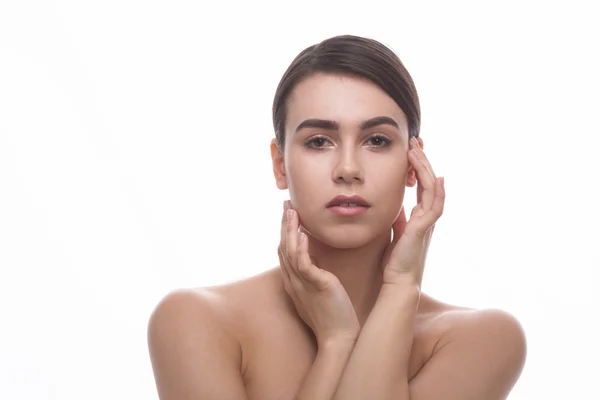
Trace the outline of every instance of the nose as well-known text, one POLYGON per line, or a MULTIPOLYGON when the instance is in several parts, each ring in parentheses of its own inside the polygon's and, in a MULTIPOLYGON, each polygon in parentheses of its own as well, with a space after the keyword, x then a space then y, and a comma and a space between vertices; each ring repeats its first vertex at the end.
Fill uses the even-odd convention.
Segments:
POLYGON ((344 182, 351 183, 361 182, 363 179, 363 174, 358 157, 354 152, 354 149, 350 148, 352 146, 346 146, 346 149, 342 148, 338 153, 335 162, 335 166, 333 170, 333 180, 340 183, 344 182))

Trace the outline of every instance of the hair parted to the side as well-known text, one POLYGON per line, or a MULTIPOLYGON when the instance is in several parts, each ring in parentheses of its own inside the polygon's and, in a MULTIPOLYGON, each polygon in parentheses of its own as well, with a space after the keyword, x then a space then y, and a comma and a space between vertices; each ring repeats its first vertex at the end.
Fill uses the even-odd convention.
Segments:
POLYGON ((315 73, 329 73, 366 78, 376 84, 390 96, 404 112, 407 118, 410 137, 418 137, 420 128, 420 107, 418 95, 412 78, 397 55, 389 48, 376 40, 352 35, 340 35, 325 40, 317 44, 310 46, 298 54, 287 69, 279 83, 274 97, 273 108, 273 122, 276 138, 280 148, 284 149, 285 141, 285 129, 287 101, 294 87, 304 79, 315 73))

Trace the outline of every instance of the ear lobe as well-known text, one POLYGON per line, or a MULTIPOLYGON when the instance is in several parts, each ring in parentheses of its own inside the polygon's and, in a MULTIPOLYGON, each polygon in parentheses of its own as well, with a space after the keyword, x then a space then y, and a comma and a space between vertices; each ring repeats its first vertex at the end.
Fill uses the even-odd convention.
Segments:
POLYGON ((273 171, 277 187, 281 190, 285 190, 288 189, 286 171, 285 173, 284 157, 282 151, 279 147, 276 139, 272 139, 270 146, 271 155, 272 159, 273 171))
POLYGON ((416 173, 412 166, 410 166, 407 173, 406 184, 407 187, 414 187, 417 183, 416 173))

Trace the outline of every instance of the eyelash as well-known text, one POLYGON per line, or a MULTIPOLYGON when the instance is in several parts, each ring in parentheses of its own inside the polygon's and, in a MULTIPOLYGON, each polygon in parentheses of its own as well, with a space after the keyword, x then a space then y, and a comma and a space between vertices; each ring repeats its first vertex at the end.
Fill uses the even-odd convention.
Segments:
MULTIPOLYGON (((384 142, 382 143, 384 144, 377 146, 372 146, 376 148, 381 148, 388 147, 391 145, 392 141, 388 138, 387 137, 382 135, 377 134, 372 136, 367 140, 378 139, 384 142)), ((305 142, 305 146, 312 149, 318 150, 322 150, 325 148, 323 147, 316 147, 311 145, 312 143, 313 145, 315 141, 320 140, 329 141, 326 137, 318 135, 311 138, 305 142)))

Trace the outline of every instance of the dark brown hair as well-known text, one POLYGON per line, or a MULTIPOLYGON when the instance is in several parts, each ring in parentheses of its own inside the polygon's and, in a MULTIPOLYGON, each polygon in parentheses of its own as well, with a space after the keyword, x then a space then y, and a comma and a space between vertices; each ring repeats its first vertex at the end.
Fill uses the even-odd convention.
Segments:
POLYGON ((412 78, 397 55, 390 49, 376 40, 352 35, 343 35, 330 38, 311 46, 300 52, 292 62, 281 79, 275 93, 273 105, 273 123, 278 145, 283 149, 285 142, 286 103, 291 92, 299 82, 316 73, 330 73, 361 77, 369 80, 376 84, 392 98, 404 112, 407 118, 410 137, 418 137, 420 128, 420 108, 418 95, 412 78))

